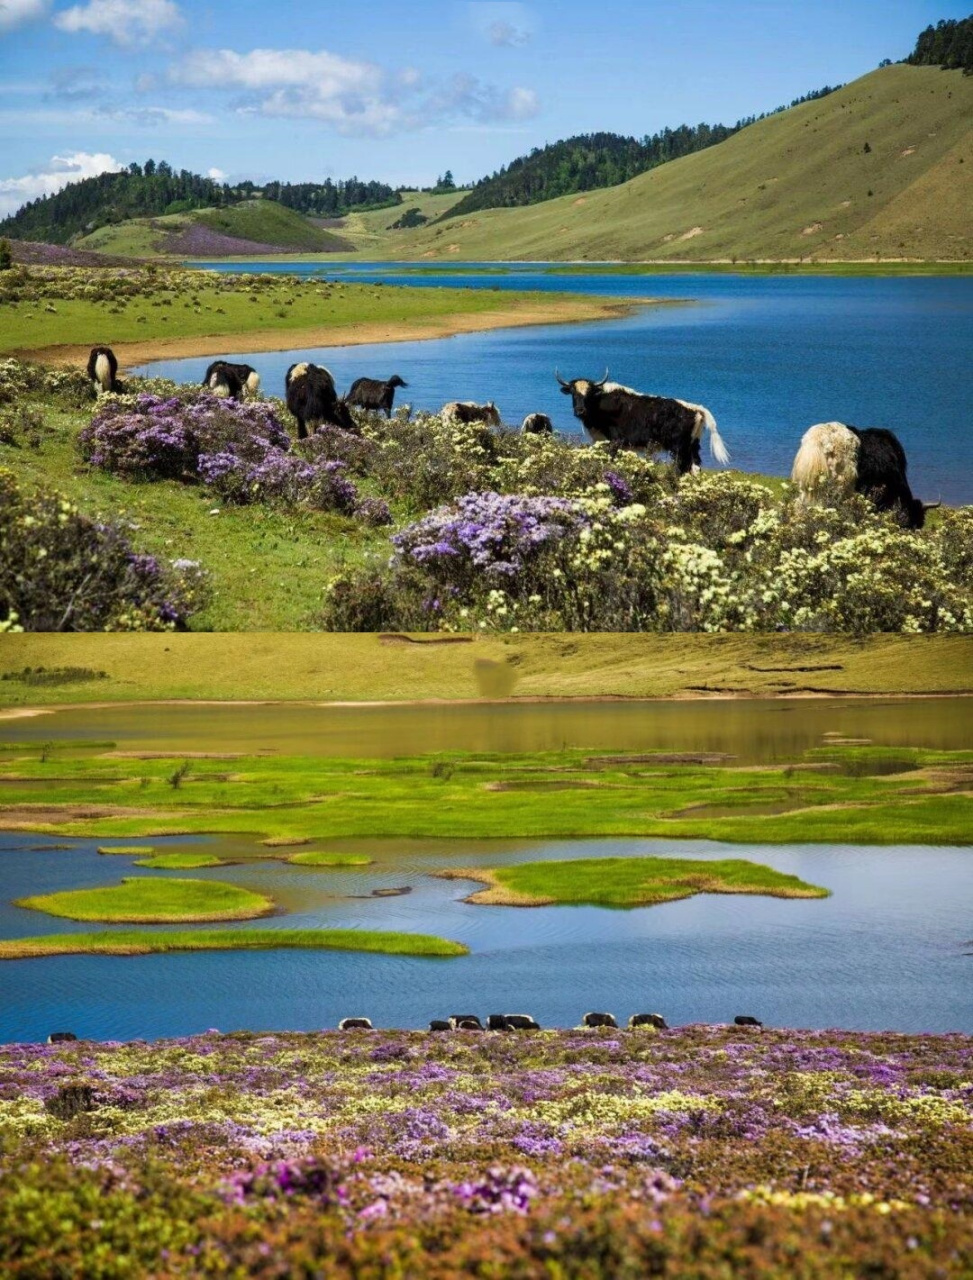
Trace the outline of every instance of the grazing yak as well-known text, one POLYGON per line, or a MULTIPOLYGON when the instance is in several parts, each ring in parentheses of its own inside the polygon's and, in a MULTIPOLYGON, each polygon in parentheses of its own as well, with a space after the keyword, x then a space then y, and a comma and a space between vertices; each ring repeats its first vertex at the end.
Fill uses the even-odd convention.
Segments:
POLYGON ((609 1013, 588 1012, 583 1016, 582 1023, 582 1029, 617 1028, 617 1022, 614 1016, 609 1013))
POLYGON ((110 347, 98 346, 91 349, 87 364, 87 376, 91 380, 96 396, 113 392, 119 389, 117 377, 118 365, 117 359, 110 347))
POLYGON ((223 360, 218 360, 211 363, 205 373, 202 385, 211 390, 214 394, 238 400, 243 398, 245 393, 256 396, 260 383, 260 376, 253 367, 245 363, 234 363, 223 360))
POLYGON ((483 423, 499 428, 501 424, 501 419, 496 406, 492 401, 482 405, 470 401, 464 402, 453 401, 445 404, 439 413, 443 421, 452 424, 460 424, 483 423))
POLYGON ((647 1013, 645 1014, 635 1014, 630 1017, 628 1025, 630 1029, 634 1029, 644 1027, 651 1027, 660 1030, 669 1029, 668 1024, 662 1015, 655 1013, 647 1013))
POLYGON ((346 404, 377 412, 384 411, 387 418, 391 417, 396 388, 405 388, 409 385, 397 374, 384 382, 367 378, 359 378, 354 382, 345 398, 346 404))
POLYGON ((493 1014, 488 1016, 487 1029, 493 1031, 540 1030, 540 1026, 530 1015, 522 1014, 493 1014))
POLYGON ((448 1020, 435 1019, 430 1021, 429 1026, 429 1032, 447 1032, 452 1029, 448 1020))
POLYGON ((553 422, 548 415, 540 413, 530 413, 524 419, 521 427, 522 433, 541 435, 554 435, 554 430, 553 422))
POLYGON ((346 404, 337 397, 334 380, 330 372, 323 367, 307 362, 291 365, 285 376, 285 396, 287 407, 298 423, 298 439, 305 439, 321 425, 328 424, 353 432, 357 431, 357 427, 346 404))
POLYGON ((608 370, 598 383, 580 378, 567 383, 554 371, 563 393, 572 397, 574 413, 594 442, 604 441, 616 448, 627 448, 648 453, 669 452, 675 460, 680 475, 701 468, 700 442, 704 431, 708 431, 712 455, 719 464, 729 463, 729 456, 712 413, 702 406, 680 400, 644 394, 608 380, 608 370))
POLYGON ((484 1030, 478 1015, 466 1014, 463 1015, 451 1015, 448 1020, 451 1028, 455 1030, 460 1029, 471 1030, 484 1030))
POLYGON ((79 1039, 75 1033, 68 1031, 57 1031, 49 1034, 47 1041, 48 1045, 75 1042, 79 1039))
POLYGON ((373 1026, 370 1019, 361 1017, 349 1017, 341 1020, 338 1026, 338 1030, 343 1032, 354 1030, 373 1030, 373 1026))
POLYGON ((763 1028, 763 1023, 754 1017, 747 1015, 739 1015, 734 1018, 734 1025, 741 1027, 750 1027, 763 1028))
POLYGON ((900 524, 912 529, 921 529, 924 525, 926 512, 941 503, 924 503, 914 497, 907 479, 907 459, 902 445, 892 432, 881 428, 859 429, 837 421, 814 425, 804 434, 792 468, 791 477, 806 499, 820 483, 829 480, 845 490, 861 493, 870 499, 878 511, 893 511, 900 524))

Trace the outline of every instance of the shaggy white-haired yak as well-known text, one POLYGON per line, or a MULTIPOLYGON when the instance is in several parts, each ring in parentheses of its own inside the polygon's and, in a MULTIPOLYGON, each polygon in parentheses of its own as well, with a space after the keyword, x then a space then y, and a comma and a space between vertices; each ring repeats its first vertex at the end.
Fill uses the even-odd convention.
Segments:
POLYGON ((846 492, 861 493, 870 499, 878 511, 893 511, 899 523, 908 528, 920 529, 924 526, 926 511, 941 506, 940 502, 924 503, 913 496, 907 477, 907 458, 901 443, 891 431, 880 428, 859 429, 839 422, 828 422, 813 426, 805 432, 792 467, 791 480, 798 486, 806 501, 821 483, 830 482, 846 492))
POLYGON ((86 368, 87 376, 91 380, 96 396, 110 393, 118 389, 117 373, 118 363, 114 353, 109 347, 98 346, 91 349, 86 368))
POLYGON ((440 416, 444 422, 451 424, 485 423, 499 428, 501 424, 500 414, 494 402, 481 405, 471 401, 462 402, 454 401, 443 406, 440 412, 440 416))

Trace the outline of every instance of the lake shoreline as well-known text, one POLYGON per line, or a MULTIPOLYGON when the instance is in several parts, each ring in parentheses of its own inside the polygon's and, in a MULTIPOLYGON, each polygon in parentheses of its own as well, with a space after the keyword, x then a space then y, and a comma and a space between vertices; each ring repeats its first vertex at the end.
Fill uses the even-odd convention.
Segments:
MULTIPOLYGON (((228 352, 263 353, 322 347, 340 347, 443 339, 465 334, 526 327, 584 323, 625 318, 646 306, 682 305, 690 301, 659 298, 597 298, 557 296, 542 304, 533 298, 523 304, 513 297, 508 305, 494 312, 458 312, 445 317, 388 324, 376 321, 280 330, 255 329, 221 334, 168 337, 163 335, 113 343, 113 349, 123 370, 158 361, 224 355, 228 352)), ((65 344, 13 350, 10 354, 18 359, 30 360, 55 367, 83 366, 91 349, 87 345, 65 344)))

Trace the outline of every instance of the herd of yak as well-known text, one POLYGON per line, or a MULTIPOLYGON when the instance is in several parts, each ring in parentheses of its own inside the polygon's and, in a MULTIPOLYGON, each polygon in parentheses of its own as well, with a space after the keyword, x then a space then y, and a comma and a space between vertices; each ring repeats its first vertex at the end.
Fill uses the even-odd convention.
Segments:
MULTIPOLYGON (((555 373, 563 394, 571 396, 574 414, 593 441, 652 454, 669 453, 680 475, 701 468, 701 440, 707 432, 712 456, 721 465, 730 461, 712 413, 701 405, 673 398, 644 394, 609 380, 607 370, 602 380, 565 380, 555 373)), ((879 511, 891 511, 905 528, 923 528, 927 511, 940 503, 924 503, 913 496, 907 477, 907 459, 900 441, 891 431, 880 428, 860 429, 837 421, 814 425, 803 436, 790 477, 807 496, 826 481, 845 491, 865 494, 879 511)), ((345 397, 339 397, 332 374, 323 366, 304 361, 291 365, 285 376, 285 400, 302 440, 326 424, 354 432, 359 430, 351 408, 383 413, 390 419, 396 390, 407 385, 398 374, 384 381, 366 378, 356 380, 345 397)), ((216 359, 207 369, 202 384, 215 394, 236 399, 257 394, 261 377, 251 365, 216 359)), ((97 394, 119 390, 117 359, 109 347, 94 347, 86 369, 97 394)), ((477 423, 499 428, 502 420, 495 404, 454 401, 442 407, 441 418, 456 423, 477 423)), ((524 419, 522 431, 535 434, 554 434, 550 417, 535 412, 524 419)))
MULTIPOLYGON (((487 1017, 485 1026, 477 1014, 463 1014, 430 1021, 428 1030, 432 1032, 465 1031, 535 1031, 541 1029, 540 1025, 532 1016, 525 1014, 492 1014, 487 1017)), ((618 1029, 618 1023, 610 1012, 587 1012, 577 1030, 618 1029)), ((633 1014, 628 1020, 627 1029, 651 1028, 657 1030, 670 1030, 669 1025, 663 1016, 657 1013, 633 1014)), ((361 1017, 347 1017, 338 1023, 338 1031, 374 1030, 371 1019, 361 1017)), ((77 1042, 78 1037, 74 1032, 58 1031, 48 1035, 48 1044, 77 1042)), ((750 1015, 739 1015, 734 1018, 734 1026, 762 1028, 764 1023, 750 1015)))

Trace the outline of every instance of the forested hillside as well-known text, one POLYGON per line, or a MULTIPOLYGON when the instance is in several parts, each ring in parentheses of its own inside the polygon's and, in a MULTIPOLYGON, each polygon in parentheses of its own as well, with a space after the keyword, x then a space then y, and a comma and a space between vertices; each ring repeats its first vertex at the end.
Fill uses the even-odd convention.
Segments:
POLYGON ((947 69, 962 69, 966 75, 973 75, 973 16, 960 20, 942 20, 935 27, 931 25, 920 34, 915 49, 906 61, 913 65, 935 65, 947 69))
MULTIPOLYGON (((477 183, 444 217, 465 215, 479 210, 530 205, 563 196, 619 185, 657 166, 720 143, 758 119, 789 109, 783 106, 772 112, 742 119, 731 125, 704 123, 667 128, 639 139, 606 132, 580 135, 535 149, 477 183)), ((792 101, 789 106, 821 98, 835 91, 838 86, 826 86, 792 101)))

